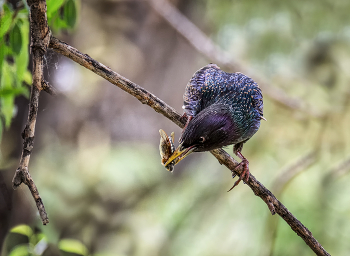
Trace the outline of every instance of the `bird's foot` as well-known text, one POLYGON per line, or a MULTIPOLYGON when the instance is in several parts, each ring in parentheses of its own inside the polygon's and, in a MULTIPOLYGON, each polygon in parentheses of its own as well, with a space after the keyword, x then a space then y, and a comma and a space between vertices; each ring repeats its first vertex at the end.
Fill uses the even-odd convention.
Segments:
MULTIPOLYGON (((243 167, 243 171, 240 176, 239 178, 234 184, 227 192, 231 191, 231 190, 239 184, 242 179, 246 184, 248 182, 250 174, 249 169, 249 163, 247 159, 243 157, 242 161, 238 164, 235 168, 243 167)), ((233 171, 232 174, 233 179, 236 175, 233 171)))

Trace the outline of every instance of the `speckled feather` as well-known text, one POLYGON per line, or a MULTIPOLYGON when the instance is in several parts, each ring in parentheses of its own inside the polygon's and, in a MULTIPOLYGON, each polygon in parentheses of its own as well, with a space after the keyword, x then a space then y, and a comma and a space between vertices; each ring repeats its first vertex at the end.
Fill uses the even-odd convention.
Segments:
POLYGON ((244 142, 256 133, 260 126, 260 121, 263 116, 263 97, 260 89, 257 83, 242 73, 227 73, 223 71, 215 64, 209 64, 196 72, 188 83, 183 97, 184 101, 183 109, 188 116, 195 116, 204 109, 215 104, 222 104, 226 106, 231 114, 236 127, 235 135, 240 134, 234 144, 244 142))

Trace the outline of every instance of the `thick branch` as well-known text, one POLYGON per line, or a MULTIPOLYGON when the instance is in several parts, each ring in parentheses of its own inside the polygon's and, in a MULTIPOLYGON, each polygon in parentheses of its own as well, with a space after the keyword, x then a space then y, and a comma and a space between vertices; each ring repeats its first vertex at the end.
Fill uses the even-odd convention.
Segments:
POLYGON ((29 105, 28 119, 22 135, 24 142, 19 166, 16 171, 13 180, 13 187, 17 188, 21 183, 25 183, 31 191, 32 195, 36 202, 37 207, 43 223, 45 225, 49 222, 46 211, 35 184, 29 173, 28 168, 30 157, 34 142, 35 128, 38 110, 39 95, 42 88, 43 72, 43 55, 45 54, 50 38, 50 32, 48 28, 46 14, 46 4, 45 0, 28 0, 27 2, 30 9, 31 46, 32 56, 33 54, 33 68, 32 72, 33 78, 33 84, 31 88, 31 93, 29 105))
POLYGON ((232 71, 241 72, 254 78, 259 84, 259 85, 263 90, 265 95, 269 97, 270 99, 283 106, 295 110, 300 110, 312 116, 318 117, 320 114, 306 106, 302 100, 289 97, 284 91, 276 87, 272 87, 267 80, 262 74, 258 74, 257 71, 253 70, 242 63, 229 57, 229 53, 225 52, 217 45, 194 24, 167 0, 148 0, 152 8, 166 21, 181 35, 200 53, 208 59, 222 67, 232 71))
MULTIPOLYGON (((102 64, 96 61, 89 56, 80 52, 76 49, 63 42, 51 36, 51 41, 49 47, 69 58, 109 81, 135 97, 142 103, 148 105, 181 127, 184 127, 185 120, 181 119, 181 115, 172 108, 152 94, 143 88, 118 74, 102 64)), ((278 201, 274 195, 258 181, 251 174, 247 184, 251 188, 256 196, 258 196, 266 203, 272 214, 276 213, 280 215, 290 226, 305 242, 317 255, 329 255, 313 236, 311 232, 297 219, 294 217, 282 203, 278 201)), ((221 149, 217 149, 210 152, 217 158, 220 163, 225 165, 229 169, 239 175, 243 172, 242 168, 235 169, 238 163, 236 160, 231 157, 228 153, 221 149)))

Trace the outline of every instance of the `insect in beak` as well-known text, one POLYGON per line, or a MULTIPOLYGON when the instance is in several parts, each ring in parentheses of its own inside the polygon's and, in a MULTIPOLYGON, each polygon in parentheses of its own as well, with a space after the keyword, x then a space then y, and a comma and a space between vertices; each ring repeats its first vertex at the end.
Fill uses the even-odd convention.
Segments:
POLYGON ((169 159, 175 150, 174 142, 174 132, 171 133, 171 136, 169 136, 163 131, 165 130, 160 129, 159 132, 161 136, 159 148, 160 152, 162 166, 163 164, 167 170, 171 172, 174 170, 175 162, 171 162, 167 163, 168 162, 169 159), (166 166, 165 163, 166 163, 168 164, 166 166))
POLYGON ((192 146, 188 148, 183 148, 181 143, 176 150, 175 150, 167 161, 164 165, 165 165, 165 167, 170 164, 174 162, 174 166, 175 165, 187 156, 193 152, 196 148, 195 146, 192 146))

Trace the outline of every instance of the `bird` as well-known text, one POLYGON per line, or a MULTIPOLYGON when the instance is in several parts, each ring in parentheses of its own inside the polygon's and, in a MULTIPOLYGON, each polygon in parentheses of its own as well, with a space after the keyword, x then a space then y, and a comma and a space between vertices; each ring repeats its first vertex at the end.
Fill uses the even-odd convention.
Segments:
MULTIPOLYGON (((215 64, 211 63, 196 71, 186 86, 183 98, 184 102, 183 106, 184 112, 183 117, 187 118, 187 120, 179 140, 179 145, 164 165, 172 165, 176 164, 193 152, 202 152, 220 148, 230 145, 234 145, 232 152, 242 160, 236 167, 243 167, 243 171, 239 178, 234 184, 229 191, 239 184, 242 179, 247 184, 250 175, 249 166, 249 161, 243 156, 242 152, 243 146, 259 129, 261 120, 266 120, 263 116, 263 96, 259 85, 251 78, 239 72, 233 73, 228 73, 222 70, 215 64)), ((233 172, 232 177, 236 176, 233 172)))

